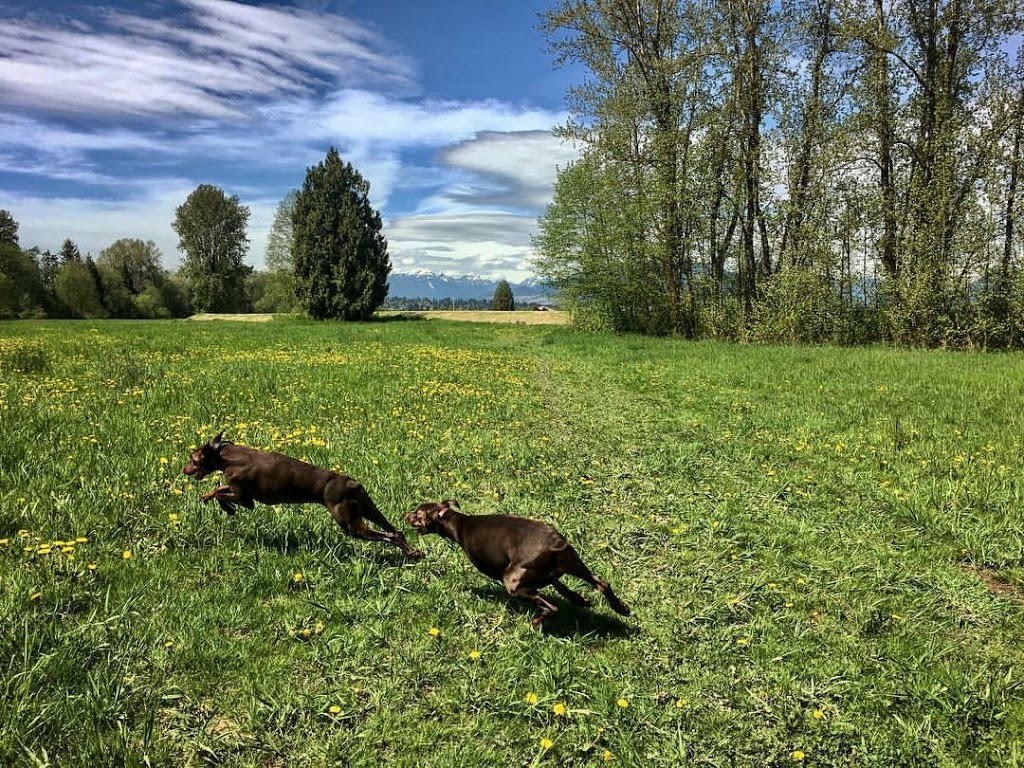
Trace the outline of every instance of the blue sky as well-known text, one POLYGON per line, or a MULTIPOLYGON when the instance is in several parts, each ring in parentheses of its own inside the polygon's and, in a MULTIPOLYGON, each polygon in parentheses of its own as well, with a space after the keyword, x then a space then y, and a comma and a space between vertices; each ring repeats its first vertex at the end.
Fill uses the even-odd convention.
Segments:
POLYGON ((576 154, 551 133, 565 118, 565 92, 583 79, 579 70, 555 68, 536 25, 544 0, 352 0, 243 3, 226 0, 170 0, 57 2, 14 0, 0 8, 0 205, 19 221, 21 246, 57 250, 68 236, 93 255, 122 236, 155 241, 168 269, 181 261, 171 224, 175 209, 199 183, 218 185, 250 208, 250 264, 262 267, 266 237, 278 202, 334 144, 371 184, 371 200, 382 212, 394 269, 521 279, 530 275, 530 237, 550 197, 556 170, 576 154))

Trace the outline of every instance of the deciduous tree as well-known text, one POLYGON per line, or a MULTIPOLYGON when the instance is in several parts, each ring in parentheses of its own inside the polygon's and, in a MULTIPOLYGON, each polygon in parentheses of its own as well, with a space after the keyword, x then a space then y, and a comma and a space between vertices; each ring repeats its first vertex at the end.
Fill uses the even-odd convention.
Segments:
POLYGON ((178 208, 172 225, 179 237, 179 248, 185 256, 181 272, 188 284, 194 308, 202 312, 237 312, 245 305, 245 279, 252 268, 243 262, 248 250, 247 226, 250 213, 249 208, 240 204, 238 196, 228 196, 220 187, 204 184, 196 188, 178 208))

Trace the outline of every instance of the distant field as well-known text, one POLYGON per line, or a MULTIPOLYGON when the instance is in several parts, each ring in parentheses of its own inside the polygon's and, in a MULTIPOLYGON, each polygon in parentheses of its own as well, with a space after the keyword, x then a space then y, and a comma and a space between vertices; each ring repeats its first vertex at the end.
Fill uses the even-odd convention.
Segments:
POLYGON ((344 324, 278 318, 272 323, 102 322, 0 322, 0 765, 413 766, 866 766, 984 766, 1024 764, 1024 508, 1022 420, 1024 357, 867 349, 758 347, 580 334, 566 327, 416 321, 344 324), (428 556, 409 563, 395 549, 346 539, 321 507, 261 507, 229 517, 198 499, 217 479, 194 482, 180 474, 188 450, 222 428, 232 440, 291 454, 360 478, 393 522, 422 500, 456 496, 466 512, 524 514, 554 523, 635 612, 622 620, 597 598, 592 612, 567 605, 538 632, 529 627, 532 609, 509 600, 449 543, 406 531, 428 556))
MULTIPOLYGON (((385 310, 377 313, 378 317, 386 319, 399 319, 450 320, 468 322, 539 325, 563 325, 569 323, 569 313, 559 310, 547 310, 543 311, 527 310, 508 312, 488 311, 484 310, 462 311, 432 310, 420 312, 385 310)), ((275 315, 254 313, 244 314, 230 314, 202 313, 187 318, 193 321, 227 320, 245 322, 268 322, 275 319, 275 315)), ((289 320, 288 316, 277 316, 278 320, 289 320)))
POLYGON ((534 325, 563 325, 569 323, 569 313, 561 310, 522 310, 510 312, 481 310, 471 311, 460 311, 433 310, 421 312, 382 311, 377 314, 383 317, 417 317, 430 320, 438 319, 470 322, 493 323, 504 323, 534 325))

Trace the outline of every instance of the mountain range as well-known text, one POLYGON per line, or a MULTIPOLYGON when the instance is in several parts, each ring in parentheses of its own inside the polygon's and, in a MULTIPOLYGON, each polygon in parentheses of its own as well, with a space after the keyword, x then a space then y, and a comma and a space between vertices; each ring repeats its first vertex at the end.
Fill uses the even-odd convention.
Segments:
MULTIPOLYGON (((412 273, 392 272, 389 277, 389 299, 408 299, 423 298, 430 299, 483 300, 490 301, 500 280, 475 275, 453 276, 424 271, 412 273)), ((545 303, 551 300, 553 292, 538 281, 532 278, 522 282, 508 282, 517 303, 545 303)))

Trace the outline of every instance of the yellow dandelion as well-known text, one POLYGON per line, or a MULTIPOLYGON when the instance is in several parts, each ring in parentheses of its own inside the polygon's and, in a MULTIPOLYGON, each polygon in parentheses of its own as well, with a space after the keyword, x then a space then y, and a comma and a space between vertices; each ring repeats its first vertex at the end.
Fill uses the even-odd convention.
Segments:
POLYGON ((629 707, 629 703, 627 699, 623 698, 619 698, 616 703, 619 707, 624 709, 629 707))
POLYGON ((675 701, 675 705, 677 709, 681 709, 686 706, 688 702, 685 698, 679 698, 675 701))
POLYGON ((176 643, 172 640, 166 640, 164 644, 164 648, 170 649, 174 647, 176 643))
POLYGON ((432 627, 428 630, 428 634, 434 637, 438 637, 440 634, 440 630, 436 627, 432 627))
POLYGON ((96 563, 89 563, 87 567, 90 572, 94 572, 98 567, 96 563))
POLYGON ((298 584, 304 582, 304 575, 300 572, 296 572, 293 577, 294 583, 298 584))
POLYGON ((469 653, 469 658, 472 660, 478 660, 481 658, 481 654, 478 650, 474 650, 469 653))
POLYGON ((328 712, 333 715, 337 715, 341 713, 342 709, 339 705, 335 704, 328 707, 328 712))
POLYGON ((553 705, 552 712, 557 716, 565 716, 567 712, 567 709, 564 703, 558 702, 553 705))
POLYGON ((29 601, 37 601, 42 598, 42 593, 40 592, 36 592, 32 594, 31 594, 29 599, 31 600, 29 601))
POLYGON ((323 633, 325 625, 321 621, 317 621, 314 626, 314 629, 317 634, 323 633))
POLYGON ((124 560, 132 559, 131 558, 133 553, 129 550, 124 550, 122 556, 124 560))
POLYGON ((554 743, 550 738, 546 737, 542 737, 540 740, 540 745, 544 750, 548 750, 553 747, 554 743))
POLYGON ((801 750, 794 750, 791 754, 792 760, 799 762, 803 761, 806 757, 806 754, 801 750))
POLYGON ((536 693, 532 692, 528 692, 525 697, 525 702, 531 705, 535 705, 538 703, 539 699, 536 693))
POLYGON ((9 543, 9 538, 4 538, 0 539, 0 546, 7 546, 9 543))
POLYGON ((605 749, 602 755, 602 760, 605 762, 611 762, 614 758, 613 754, 609 750, 605 749))
POLYGON ((824 712, 820 709, 815 709, 812 714, 815 720, 820 720, 824 718, 824 712))

